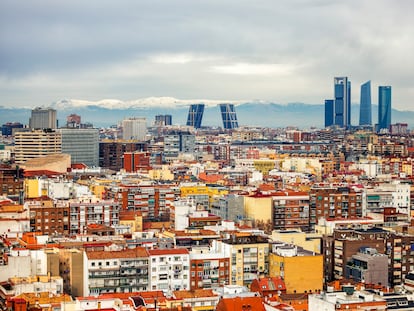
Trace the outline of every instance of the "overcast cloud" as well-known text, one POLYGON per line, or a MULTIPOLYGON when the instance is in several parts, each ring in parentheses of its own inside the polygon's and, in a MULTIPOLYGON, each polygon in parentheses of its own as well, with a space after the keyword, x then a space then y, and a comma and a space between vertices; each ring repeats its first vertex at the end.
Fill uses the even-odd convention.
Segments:
POLYGON ((127 1, 83 0, 73 1, 39 0, 1 0, 0 5, 0 105, 33 107, 40 105, 44 106, 64 98, 71 99, 99 100, 106 98, 129 100, 152 96, 170 96, 182 99, 264 100, 279 103, 299 102, 318 104, 333 96, 333 77, 347 75, 352 83, 352 102, 359 103, 359 85, 368 80, 372 81, 373 103, 377 102, 377 85, 391 85, 393 89, 393 107, 400 109, 414 109, 410 102, 414 96, 413 76, 414 66, 414 1, 356 0, 258 0, 254 1, 228 0, 169 0, 127 1))

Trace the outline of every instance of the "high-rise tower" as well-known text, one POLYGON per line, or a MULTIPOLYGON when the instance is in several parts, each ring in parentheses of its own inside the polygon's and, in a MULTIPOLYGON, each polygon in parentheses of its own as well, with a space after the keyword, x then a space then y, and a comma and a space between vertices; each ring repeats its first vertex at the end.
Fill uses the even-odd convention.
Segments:
POLYGON ((49 108, 45 108, 37 107, 31 111, 31 116, 29 120, 29 127, 32 129, 45 129, 49 128, 52 129, 56 129, 57 127, 57 113, 55 109, 49 108))
POLYGON ((221 104, 219 105, 222 117, 223 125, 224 129, 231 129, 238 128, 238 124, 237 117, 235 109, 234 104, 221 104))
POLYGON ((204 109, 204 104, 192 104, 189 109, 187 121, 186 125, 188 126, 192 126, 195 128, 200 128, 201 126, 204 109))
POLYGON ((347 77, 334 77, 334 94, 335 98, 334 113, 334 124, 340 127, 349 128, 351 124, 351 86, 350 82, 347 77))
POLYGON ((391 86, 379 86, 378 105, 378 131, 385 130, 389 130, 391 123, 391 86))
POLYGON ((360 112, 359 125, 372 125, 372 121, 371 102, 371 81, 368 81, 361 85, 360 102, 360 112))
POLYGON ((326 99, 328 100, 325 100, 325 127, 329 127, 333 125, 334 125, 334 100, 330 99, 326 99))

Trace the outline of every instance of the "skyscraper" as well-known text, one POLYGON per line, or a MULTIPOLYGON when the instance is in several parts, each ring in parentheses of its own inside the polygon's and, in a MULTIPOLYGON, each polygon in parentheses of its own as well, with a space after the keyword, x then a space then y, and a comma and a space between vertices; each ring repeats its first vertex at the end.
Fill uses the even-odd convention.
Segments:
POLYGON ((372 125, 372 119, 371 114, 372 116, 371 107, 371 81, 368 81, 361 85, 360 102, 360 112, 359 125, 372 125))
POLYGON ((234 104, 220 104, 219 106, 220 108, 223 124, 224 129, 231 129, 238 128, 238 124, 237 117, 235 109, 234 104))
POLYGON ((201 126, 204 109, 204 104, 192 104, 189 109, 187 121, 186 125, 188 126, 192 126, 195 128, 200 128, 201 126))
POLYGON ((378 105, 378 131, 385 130, 389 130, 391 123, 391 86, 379 86, 378 105))
POLYGON ((328 100, 325 100, 325 127, 328 127, 334 125, 334 100, 330 99, 326 99, 328 100))
POLYGON ((49 128, 52 129, 56 129, 57 127, 57 113, 55 109, 49 108, 45 108, 37 107, 31 111, 31 116, 29 120, 29 127, 32 129, 45 129, 49 128))
POLYGON ((335 99, 334 112, 334 124, 340 127, 349 128, 351 124, 351 86, 350 82, 347 77, 334 77, 334 95, 335 99))

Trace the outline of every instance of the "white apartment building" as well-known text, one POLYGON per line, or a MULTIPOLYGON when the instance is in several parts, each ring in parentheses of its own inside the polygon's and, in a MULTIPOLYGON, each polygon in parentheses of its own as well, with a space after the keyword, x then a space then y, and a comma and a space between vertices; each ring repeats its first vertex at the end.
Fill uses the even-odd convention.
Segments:
POLYGON ((179 290, 190 290, 190 265, 189 252, 185 249, 154 249, 152 250, 148 250, 149 256, 149 268, 150 274, 149 283, 150 285, 149 290, 162 290, 168 293, 179 290))
POLYGON ((149 257, 146 249, 142 247, 115 251, 90 251, 85 253, 86 280, 87 288, 87 295, 97 295, 103 293, 128 292, 144 291, 148 290, 148 271, 149 257))

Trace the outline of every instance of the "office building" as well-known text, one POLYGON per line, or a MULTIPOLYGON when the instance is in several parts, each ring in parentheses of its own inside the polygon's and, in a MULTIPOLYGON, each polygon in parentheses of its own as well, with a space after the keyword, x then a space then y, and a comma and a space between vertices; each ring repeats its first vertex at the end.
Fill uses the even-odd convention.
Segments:
POLYGON ((133 118, 129 118, 122 121, 123 135, 123 139, 128 140, 133 140, 144 141, 146 137, 147 133, 147 131, 146 118, 142 117, 135 117, 133 118))
POLYGON ((21 164, 25 162, 30 159, 46 156, 47 155, 61 153, 62 151, 62 138, 61 133, 53 130, 34 130, 36 131, 24 132, 17 132, 15 135, 15 164, 21 164))
POLYGON ((360 112, 359 125, 363 126, 366 125, 372 125, 372 121, 371 100, 371 81, 368 81, 361 85, 360 102, 360 112))
POLYGON ((95 167, 99 166, 99 129, 89 129, 67 128, 60 129, 62 140, 62 153, 69 154, 71 155, 71 163, 83 163, 91 167, 95 166, 95 167))
POLYGON ((29 127, 32 129, 45 129, 49 128, 52 129, 56 129, 57 127, 57 113, 55 109, 49 108, 45 108, 37 107, 31 111, 31 116, 29 120, 29 127))
POLYGON ((334 107, 334 124, 342 128, 349 128, 351 124, 351 86, 350 82, 347 77, 334 77, 334 94, 335 98, 334 107))
POLYGON ((4 124, 3 124, 1 128, 2 134, 4 136, 9 136, 13 135, 13 129, 18 129, 23 128, 23 124, 22 124, 18 122, 14 122, 14 123, 9 122, 4 124))
POLYGON ((204 109, 205 104, 192 104, 189 109, 187 121, 186 125, 188 126, 192 126, 195 128, 200 128, 201 126, 204 109))
POLYGON ((391 86, 379 86, 378 101, 378 131, 380 132, 386 130, 384 131, 389 131, 389 130, 391 123, 391 86))
POLYGON ((223 123, 223 128, 226 129, 233 129, 238 128, 238 124, 237 117, 235 109, 234 104, 221 104, 219 105, 223 123))
POLYGON ((325 100, 325 127, 328 127, 334 125, 334 100, 330 99, 326 99, 328 100, 325 100))
POLYGON ((158 126, 168 126, 172 125, 172 115, 168 115, 170 114, 166 115, 156 115, 155 118, 155 125, 158 126))

